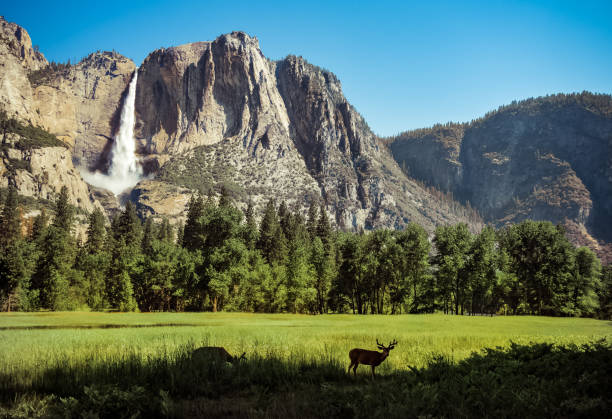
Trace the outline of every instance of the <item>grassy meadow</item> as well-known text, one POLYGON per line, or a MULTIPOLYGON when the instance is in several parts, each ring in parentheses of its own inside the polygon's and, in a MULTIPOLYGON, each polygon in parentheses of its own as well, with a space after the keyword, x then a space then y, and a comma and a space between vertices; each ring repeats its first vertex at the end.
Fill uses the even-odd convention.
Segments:
MULTIPOLYGON (((496 368, 534 360, 554 356, 553 367, 579 365, 580 354, 592 352, 604 357, 610 356, 609 344, 591 344, 603 339, 612 340, 612 322, 591 319, 534 317, 500 317, 427 315, 379 316, 216 313, 4 313, 0 315, 0 389, 5 417, 35 416, 39 413, 78 417, 85 410, 95 411, 101 417, 116 417, 131 410, 164 416, 206 416, 271 417, 300 417, 310 411, 313 417, 320 416, 325 409, 310 404, 313 398, 326 405, 328 416, 359 416, 367 411, 352 405, 348 393, 356 391, 376 392, 387 384, 393 392, 402 387, 404 398, 412 391, 431 391, 420 385, 427 381, 426 377, 442 367, 461 376, 461 367, 469 364, 495 361, 496 368), (378 380, 371 380, 369 367, 359 366, 357 379, 347 375, 348 351, 355 347, 375 349, 377 337, 384 345, 395 338, 398 342, 388 359, 377 368, 378 380), (222 346, 235 356, 245 352, 248 361, 235 365, 193 360, 188 355, 198 346, 222 346), (484 348, 504 347, 494 352, 483 352, 484 348), (346 396, 348 405, 334 405, 346 396), (334 394, 330 402, 322 394, 334 394), (277 400, 274 408, 265 400, 277 400), (153 399, 162 405, 144 401, 153 399)), ((427 413, 437 403, 434 399, 412 413, 427 413)), ((595 408, 607 408, 609 400, 596 397, 595 408)), ((411 413, 400 409, 385 412, 389 416, 411 413)), ((490 376, 490 366, 483 372, 483 377, 490 376)), ((514 374, 514 367, 501 375, 514 374)), ((550 366, 540 365, 545 373, 550 366)), ((495 381, 490 386, 507 384, 495 381)), ((590 397, 586 407, 593 408, 590 397)), ((445 410, 443 416, 457 411, 445 410)), ((420 400, 429 400, 419 392, 420 400)))

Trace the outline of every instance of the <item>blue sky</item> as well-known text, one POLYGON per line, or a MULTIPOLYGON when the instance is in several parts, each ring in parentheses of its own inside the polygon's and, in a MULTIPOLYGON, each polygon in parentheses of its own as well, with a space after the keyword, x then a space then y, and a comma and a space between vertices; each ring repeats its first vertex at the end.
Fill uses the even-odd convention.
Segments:
POLYGON ((96 50, 114 50, 131 58, 138 64, 154 49, 198 41, 211 40, 223 33, 241 30, 258 37, 262 51, 269 58, 278 59, 290 54, 301 55, 312 63, 333 71, 341 80, 346 97, 364 116, 375 132, 381 135, 391 135, 404 130, 450 121, 468 121, 512 100, 555 93, 588 90, 600 93, 612 93, 612 1, 425 1, 421 2, 401 1, 304 1, 292 3, 287 1, 124 1, 107 0, 103 2, 11 2, 3 5, 0 14, 24 27, 48 59, 58 61, 77 60, 96 50))

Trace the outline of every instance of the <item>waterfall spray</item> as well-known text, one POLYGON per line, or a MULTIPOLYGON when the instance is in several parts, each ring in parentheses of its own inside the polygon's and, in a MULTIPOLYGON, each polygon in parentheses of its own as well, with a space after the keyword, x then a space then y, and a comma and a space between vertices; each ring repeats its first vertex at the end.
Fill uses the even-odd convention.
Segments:
POLYGON ((99 172, 94 173, 86 171, 81 173, 85 181, 94 186, 107 189, 117 195, 134 186, 142 179, 142 168, 139 163, 135 153, 135 142, 133 133, 134 129, 135 118, 134 114, 137 78, 137 68, 129 85, 127 97, 122 108, 119 131, 115 139, 111 152, 111 163, 107 175, 99 172))

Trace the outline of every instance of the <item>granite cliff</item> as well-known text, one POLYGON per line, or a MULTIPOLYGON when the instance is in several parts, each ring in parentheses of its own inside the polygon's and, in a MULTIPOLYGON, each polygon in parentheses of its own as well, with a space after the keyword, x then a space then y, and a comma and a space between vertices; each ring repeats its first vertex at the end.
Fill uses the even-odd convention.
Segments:
POLYGON ((411 220, 432 230, 435 224, 456 222, 475 215, 454 203, 450 204, 403 175, 387 149, 343 96, 340 82, 333 74, 310 64, 300 57, 290 56, 280 61, 269 61, 262 53, 257 39, 239 31, 219 37, 211 42, 201 42, 153 51, 139 68, 136 99, 137 133, 148 171, 160 181, 191 189, 227 187, 242 206, 251 198, 259 209, 272 196, 303 212, 313 199, 321 199, 339 226, 346 228, 400 227, 411 220))
MULTIPOLYGON (((58 87, 51 88, 45 84, 33 85, 31 81, 31 74, 48 73, 50 64, 32 43, 30 37, 23 28, 0 17, 0 122, 3 128, 0 132, 0 187, 5 188, 10 184, 16 186, 20 195, 31 198, 37 203, 28 209, 35 210, 55 199, 62 186, 68 186, 70 202, 85 211, 90 211, 98 204, 73 164, 75 139, 79 136, 62 135, 67 132, 65 118, 75 120, 76 110, 82 110, 79 105, 68 100, 52 100, 62 90, 58 87), (56 131, 60 140, 46 131, 56 131), (43 94, 46 89, 51 89, 51 94, 47 95, 43 94)), ((52 74, 54 80, 60 80, 52 74)))

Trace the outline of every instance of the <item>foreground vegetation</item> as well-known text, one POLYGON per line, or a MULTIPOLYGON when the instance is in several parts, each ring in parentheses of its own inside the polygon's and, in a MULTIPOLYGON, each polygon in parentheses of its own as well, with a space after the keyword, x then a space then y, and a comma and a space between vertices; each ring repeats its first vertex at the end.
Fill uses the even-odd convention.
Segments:
POLYGON ((489 227, 474 235, 465 224, 438 227, 431 242, 422 226, 410 224, 402 231, 381 230, 357 233, 333 231, 324 206, 312 204, 307 217, 291 212, 284 203, 269 201, 260 223, 256 223, 251 206, 244 213, 233 205, 228 194, 221 191, 220 197, 193 197, 189 205, 186 224, 176 229, 165 220, 157 225, 150 217, 143 223, 130 202, 108 227, 100 209, 91 213, 86 237, 73 237, 74 210, 69 203, 66 188, 59 195, 51 224, 44 211, 30 223, 21 220, 16 190, 9 188, 0 219, 0 303, 4 310, 73 310, 77 309, 135 311, 215 311, 384 314, 444 312, 458 314, 533 314, 563 316, 595 316, 608 319, 612 311, 612 269, 603 269, 594 253, 586 247, 576 249, 567 239, 562 228, 547 222, 528 221, 497 231, 489 227))
POLYGON ((453 417, 530 417, 579 416, 602 417, 610 407, 612 390, 612 349, 604 340, 612 337, 610 322, 587 319, 503 316, 499 317, 427 315, 379 316, 327 315, 321 316, 224 313, 36 313, 16 313, 0 315, 0 412, 6 416, 127 417, 139 412, 142 416, 235 417, 415 417, 421 415, 453 417), (388 341, 395 338, 400 342, 383 364, 377 368, 377 380, 371 381, 368 367, 359 367, 356 379, 346 373, 349 349, 356 347, 374 349, 376 339, 388 341), (188 356, 198 346, 223 346, 235 355, 246 351, 247 361, 232 365, 188 356))

